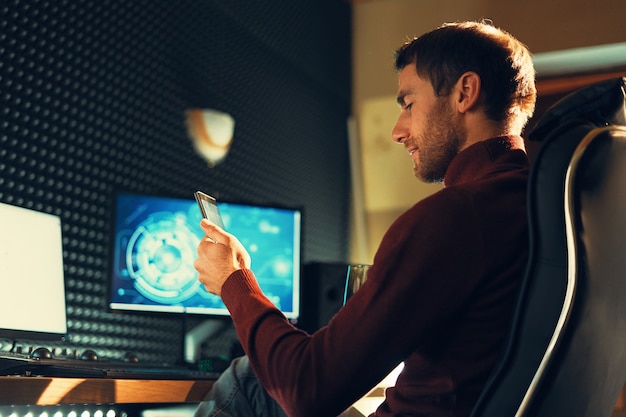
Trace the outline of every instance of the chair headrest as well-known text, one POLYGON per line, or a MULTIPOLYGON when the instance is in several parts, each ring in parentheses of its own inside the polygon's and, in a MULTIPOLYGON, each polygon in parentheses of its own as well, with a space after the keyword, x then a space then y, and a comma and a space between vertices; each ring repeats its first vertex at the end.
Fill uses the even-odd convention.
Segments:
POLYGON ((626 77, 621 77, 595 83, 580 89, 564 97, 558 101, 547 110, 529 135, 529 139, 535 141, 541 141, 553 130, 564 123, 575 120, 592 123, 598 126, 615 125, 626 125, 626 77))

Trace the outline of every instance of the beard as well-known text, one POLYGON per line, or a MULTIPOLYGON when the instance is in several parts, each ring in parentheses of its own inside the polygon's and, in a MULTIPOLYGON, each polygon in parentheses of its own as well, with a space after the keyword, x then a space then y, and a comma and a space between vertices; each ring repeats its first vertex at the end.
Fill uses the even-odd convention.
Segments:
POLYGON ((464 130, 459 121, 458 116, 450 107, 445 97, 440 97, 427 116, 427 122, 425 132, 421 137, 419 142, 418 161, 414 166, 414 173, 417 178, 427 183, 434 183, 443 182, 448 167, 453 158, 457 155, 466 136, 464 130))

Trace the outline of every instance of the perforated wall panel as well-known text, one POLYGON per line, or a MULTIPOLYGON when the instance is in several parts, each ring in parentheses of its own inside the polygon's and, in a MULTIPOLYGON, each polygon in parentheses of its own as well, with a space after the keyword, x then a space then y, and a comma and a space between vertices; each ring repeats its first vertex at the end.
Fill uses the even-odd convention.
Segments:
POLYGON ((78 350, 85 347, 95 348, 102 357, 118 357, 131 350, 147 361, 175 361, 181 358, 183 322, 181 317, 110 313, 106 306, 112 215, 111 196, 119 189, 189 198, 196 189, 203 189, 223 200, 304 207, 303 261, 345 261, 347 254, 349 175, 346 122, 350 109, 350 10, 347 2, 332 0, 271 1, 165 0, 8 0, 0 3, 0 201, 59 215, 63 221, 65 267, 71 347, 78 350), (191 107, 212 107, 229 113, 236 119, 235 140, 223 164, 211 168, 195 153, 185 130, 184 111, 191 107))

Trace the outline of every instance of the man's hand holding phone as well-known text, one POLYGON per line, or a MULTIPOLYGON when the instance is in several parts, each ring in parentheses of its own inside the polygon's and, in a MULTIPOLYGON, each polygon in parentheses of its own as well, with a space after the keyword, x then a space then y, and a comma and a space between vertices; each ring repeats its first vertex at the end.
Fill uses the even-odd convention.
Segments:
POLYGON ((222 287, 224 283, 232 273, 240 269, 250 269, 251 261, 248 252, 234 235, 226 232, 214 198, 203 193, 197 192, 196 197, 204 217, 200 225, 206 236, 198 245, 198 257, 193 265, 199 274, 198 279, 205 287, 207 291, 220 296, 222 287))
POLYGON ((215 198, 205 193, 200 191, 195 191, 194 195, 203 217, 209 220, 217 225, 223 229, 225 229, 215 198))

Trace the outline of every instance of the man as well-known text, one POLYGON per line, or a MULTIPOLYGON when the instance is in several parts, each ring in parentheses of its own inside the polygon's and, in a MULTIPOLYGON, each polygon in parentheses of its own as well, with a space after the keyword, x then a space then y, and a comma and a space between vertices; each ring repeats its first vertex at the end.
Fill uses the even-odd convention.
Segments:
POLYGON ((237 333, 247 356, 234 362, 213 389, 211 399, 200 406, 198 415, 249 416, 336 416, 357 400, 400 363, 405 362, 401 373, 374 416, 468 416, 499 356, 527 259, 526 186, 529 165, 520 133, 535 108, 534 70, 528 49, 510 35, 484 22, 449 23, 403 45, 397 52, 399 118, 392 132, 393 140, 403 145, 414 163, 415 176, 426 182, 444 182, 444 189, 414 205, 391 225, 380 244, 366 282, 327 325, 310 336, 292 326, 261 292, 250 268, 249 256, 236 238, 204 220, 201 225, 208 238, 199 244, 196 268, 207 290, 221 296, 230 311, 237 333))

